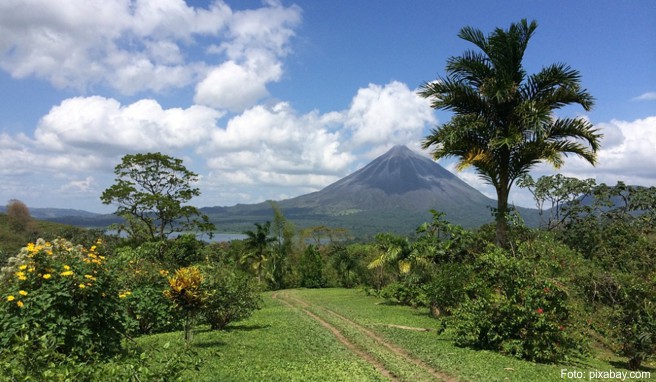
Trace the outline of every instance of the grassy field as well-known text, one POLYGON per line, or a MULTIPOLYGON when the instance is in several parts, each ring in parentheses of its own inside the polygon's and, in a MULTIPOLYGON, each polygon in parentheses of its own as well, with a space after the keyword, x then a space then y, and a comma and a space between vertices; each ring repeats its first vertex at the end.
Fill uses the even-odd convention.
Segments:
MULTIPOLYGON (((615 360, 583 359, 560 365, 540 365, 485 351, 475 351, 454 346, 448 333, 436 334, 437 321, 429 317, 425 310, 384 304, 383 300, 368 296, 357 290, 335 289, 287 290, 264 294, 264 307, 249 319, 231 326, 224 332, 212 332, 202 328, 197 331, 192 345, 197 357, 203 359, 196 370, 186 371, 182 380, 207 381, 380 381, 385 380, 408 381, 550 381, 563 380, 560 373, 563 369, 580 372, 583 377, 578 380, 589 380, 589 371, 627 371, 615 360)), ((183 346, 182 333, 170 333, 139 338, 137 342, 145 348, 160 347, 169 342, 174 350, 183 346)), ((645 370, 656 376, 656 371, 652 362, 645 370)))

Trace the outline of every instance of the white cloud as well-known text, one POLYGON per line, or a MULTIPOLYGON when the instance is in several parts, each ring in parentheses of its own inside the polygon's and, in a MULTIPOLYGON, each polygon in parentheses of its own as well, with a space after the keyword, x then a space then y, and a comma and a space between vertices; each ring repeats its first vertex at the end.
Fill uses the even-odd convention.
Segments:
POLYGON ((201 148, 200 152, 208 156, 208 167, 224 178, 244 184, 259 183, 292 186, 304 185, 317 186, 325 185, 325 180, 335 180, 334 175, 343 173, 354 160, 353 155, 345 151, 341 144, 343 138, 339 132, 330 132, 324 124, 325 120, 315 112, 299 116, 287 103, 280 103, 270 107, 256 106, 231 119, 224 128, 214 130, 209 144, 201 148))
POLYGON ((253 105, 259 100, 268 95, 266 85, 270 80, 277 79, 277 76, 273 78, 261 77, 257 73, 237 64, 232 61, 228 61, 211 71, 196 87, 196 94, 193 100, 198 103, 221 109, 228 109, 234 111, 241 111, 248 107, 253 105))
MULTIPOLYGON (((227 59, 237 62, 250 75, 242 77, 244 85, 254 79, 262 85, 280 79, 281 65, 278 59, 288 52, 287 41, 294 34, 293 29, 300 21, 300 9, 295 6, 285 7, 276 2, 269 2, 259 9, 234 12, 224 1, 216 0, 206 8, 188 6, 184 0, 78 0, 61 3, 47 0, 0 1, 0 67, 16 78, 35 77, 44 79, 58 87, 87 91, 98 84, 128 95, 146 91, 160 92, 172 88, 180 88, 192 85, 211 72, 215 63, 207 63, 207 53, 198 48, 196 41, 203 38, 212 41, 227 59)), ((222 85, 215 80, 210 85, 222 85)))
POLYGON ((196 86, 195 102, 217 108, 223 108, 238 112, 256 104, 257 101, 268 95, 266 84, 279 81, 283 72, 281 58, 289 53, 288 42, 294 34, 293 28, 300 22, 301 9, 295 6, 284 8, 277 2, 269 2, 268 7, 235 13, 228 23, 229 38, 221 44, 210 47, 209 52, 224 54, 229 60, 208 71, 207 75, 196 86))
POLYGON ((647 92, 645 93, 632 99, 634 101, 651 101, 656 100, 656 92, 647 92))
POLYGON ((37 146, 58 152, 70 152, 93 153, 97 156, 108 155, 116 155, 128 152, 179 149, 193 147, 209 137, 222 113, 204 106, 192 106, 186 109, 175 108, 163 109, 156 100, 144 99, 123 107, 117 100, 96 96, 90 97, 78 97, 65 100, 59 105, 52 108, 50 112, 42 118, 35 132, 35 138, 37 146))
POLYGON ((429 105, 428 101, 418 96, 415 91, 410 90, 405 84, 394 81, 384 86, 371 84, 366 88, 359 89, 347 114, 345 124, 352 132, 352 145, 359 145, 404 144, 408 142, 420 140, 426 123, 436 123, 433 111, 429 105))

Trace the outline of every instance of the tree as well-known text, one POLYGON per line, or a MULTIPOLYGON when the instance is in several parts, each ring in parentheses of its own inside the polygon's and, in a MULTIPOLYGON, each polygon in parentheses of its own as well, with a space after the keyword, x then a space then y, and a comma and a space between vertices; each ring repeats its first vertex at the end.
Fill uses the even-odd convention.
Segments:
POLYGON ((248 262, 255 273, 259 284, 262 280, 262 276, 269 276, 267 267, 269 248, 270 244, 276 240, 275 238, 269 236, 271 223, 268 220, 265 224, 254 223, 256 227, 255 231, 250 230, 242 232, 248 237, 244 239, 246 248, 248 252, 242 257, 241 262, 246 263, 248 262))
POLYGON ((529 41, 537 27, 537 23, 521 20, 518 24, 513 23, 508 30, 496 29, 486 37, 480 30, 470 27, 461 28, 459 37, 477 46, 481 52, 468 50, 461 56, 448 58, 445 77, 422 85, 419 94, 431 100, 432 108, 454 112, 452 119, 432 130, 423 142, 424 148, 432 147, 433 158, 459 157, 458 171, 472 165, 480 176, 495 187, 498 201, 496 212, 496 243, 505 246, 508 240, 508 198, 513 182, 539 162, 546 161, 558 169, 563 163, 563 156, 578 155, 594 165, 602 136, 585 117, 556 119, 553 112, 563 106, 577 104, 588 112, 593 106, 593 97, 581 86, 579 72, 562 63, 549 65, 535 74, 528 75, 521 64, 529 41))
POLYGON ((277 204, 273 201, 269 201, 273 211, 274 215, 272 227, 274 240, 274 249, 272 252, 271 262, 272 288, 277 289, 284 288, 284 277, 288 267, 287 259, 292 250, 292 242, 295 231, 294 225, 285 218, 277 204))
POLYGON ((32 218, 29 211, 28 207, 21 201, 16 199, 11 199, 8 204, 6 208, 8 223, 11 229, 15 232, 26 232, 32 228, 33 224, 32 218))
POLYGON ((181 160, 159 153, 149 153, 145 154, 125 155, 122 162, 115 167, 116 183, 102 193, 101 199, 104 204, 118 204, 116 214, 126 220, 128 234, 137 241, 164 240, 172 233, 195 229, 212 234, 214 227, 205 216, 195 207, 183 204, 200 195, 199 189, 190 186, 198 180, 198 175, 186 169, 181 160))

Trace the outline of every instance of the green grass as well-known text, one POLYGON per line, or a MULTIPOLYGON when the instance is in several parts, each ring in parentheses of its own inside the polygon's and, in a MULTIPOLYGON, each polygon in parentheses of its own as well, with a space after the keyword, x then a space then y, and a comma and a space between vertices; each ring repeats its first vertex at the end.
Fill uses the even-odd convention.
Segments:
MULTIPOLYGON (((305 313, 306 309, 338 329, 348 340, 366 351, 401 381, 430 380, 430 376, 364 333, 357 326, 334 315, 329 310, 344 316, 431 367, 461 380, 476 381, 561 381, 561 369, 582 371, 586 378, 590 370, 610 371, 625 371, 617 360, 579 359, 566 364, 552 365, 535 364, 488 351, 478 351, 454 346, 448 331, 439 335, 434 331, 415 331, 388 326, 393 325, 435 329, 439 323, 428 316, 426 310, 386 304, 380 299, 368 296, 357 290, 335 289, 312 290, 293 290, 281 292, 294 306, 290 307, 278 299, 273 299, 271 293, 264 293, 264 308, 247 320, 231 325, 227 331, 214 332, 201 328, 195 334, 193 348, 203 360, 198 370, 184 372, 182 380, 209 381, 372 381, 385 380, 371 364, 360 358, 339 342, 331 332, 305 313), (293 298, 306 302, 304 306, 293 298)), ((141 337, 136 341, 145 348, 160 347, 167 342, 171 342, 170 350, 183 347, 182 332, 141 337)), ((656 375, 653 363, 647 365, 652 376, 656 375)))
MULTIPOLYGON (((337 341, 333 335, 301 311, 290 308, 273 299, 268 294, 264 296, 264 308, 255 313, 253 317, 230 326, 227 331, 215 332, 201 329, 194 335, 193 348, 203 360, 200 369, 183 374, 182 380, 205 381, 380 381, 384 380, 373 367, 355 356, 337 341)), ((167 342, 171 342, 171 349, 183 347, 182 333, 169 333, 138 338, 138 343, 146 347, 161 346, 167 342)))

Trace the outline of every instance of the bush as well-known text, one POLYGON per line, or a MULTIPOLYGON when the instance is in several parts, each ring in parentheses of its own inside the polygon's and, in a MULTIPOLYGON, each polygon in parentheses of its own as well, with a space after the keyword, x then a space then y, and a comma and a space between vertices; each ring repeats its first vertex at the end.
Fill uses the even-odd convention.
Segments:
POLYGON ((88 249, 60 239, 50 243, 40 239, 21 250, 18 256, 9 259, 9 266, 2 269, 0 289, 0 343, 2 349, 10 349, 23 339, 29 339, 36 350, 44 347, 43 340, 55 341, 54 348, 57 352, 86 359, 112 354, 120 350, 123 327, 122 312, 115 276, 105 268, 106 259, 100 242, 88 249))
POLYGON ((313 244, 307 247, 300 260, 299 270, 301 286, 308 288, 321 288, 327 286, 327 280, 324 274, 324 265, 323 260, 319 251, 313 244))
POLYGON ((561 360, 571 353, 581 350, 578 339, 574 338, 570 318, 570 308, 568 304, 568 294, 562 284, 539 273, 540 264, 511 256, 500 248, 492 248, 482 255, 476 263, 476 271, 480 278, 479 285, 474 287, 477 295, 463 303, 454 313, 455 341, 457 345, 499 351, 520 358, 538 362, 553 362, 561 360))
POLYGON ((439 266, 433 274, 431 280, 426 284, 425 291, 425 298, 431 309, 431 315, 435 317, 442 315, 451 315, 452 311, 458 307, 464 302, 467 295, 467 286, 470 285, 474 275, 470 268, 466 265, 462 264, 446 263, 439 266))
POLYGON ((656 282, 628 278, 623 283, 620 302, 613 318, 613 323, 618 329, 615 334, 615 339, 620 345, 620 354, 628 358, 628 367, 633 370, 638 369, 643 361, 656 354, 656 282))
POLYGON ((182 318, 172 302, 164 296, 163 292, 168 286, 167 278, 170 273, 166 266, 155 260, 159 249, 149 244, 145 244, 136 248, 125 247, 119 248, 111 260, 111 265, 115 270, 118 276, 118 281, 122 288, 120 296, 126 314, 125 323, 127 332, 131 335, 140 335, 166 332, 182 329, 182 318))
POLYGON ((209 295, 206 285, 204 276, 198 267, 192 266, 177 269, 174 275, 168 279, 169 288, 164 291, 165 297, 172 301, 178 310, 184 316, 184 337, 186 341, 190 342, 192 338, 192 330, 196 316, 204 306, 209 295))
POLYGON ((261 301, 257 284, 253 278, 248 275, 237 270, 222 267, 217 269, 209 268, 205 270, 207 277, 207 287, 209 290, 209 296, 203 309, 202 314, 206 323, 210 325, 212 330, 221 330, 230 323, 244 319, 248 317, 257 309, 261 308, 261 301))

